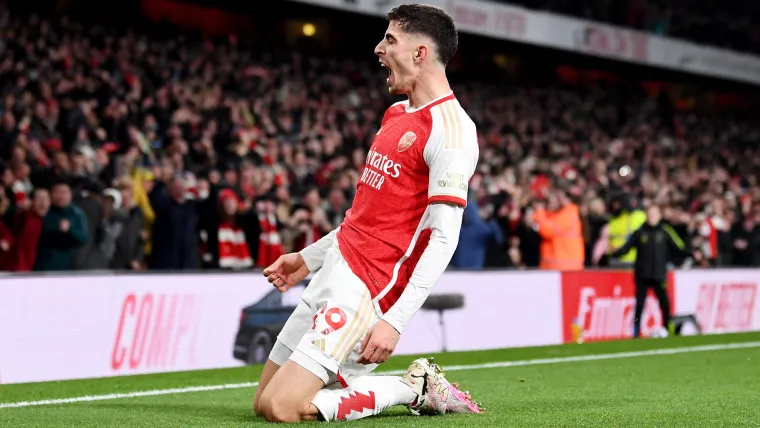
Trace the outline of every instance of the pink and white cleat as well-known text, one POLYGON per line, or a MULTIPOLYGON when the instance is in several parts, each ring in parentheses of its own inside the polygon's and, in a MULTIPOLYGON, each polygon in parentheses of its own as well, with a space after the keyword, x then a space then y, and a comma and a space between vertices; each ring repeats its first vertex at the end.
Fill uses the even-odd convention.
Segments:
POLYGON ((476 402, 471 399, 471 394, 467 391, 461 391, 457 382, 450 384, 446 379, 442 377, 442 381, 440 389, 444 390, 447 389, 447 392, 439 395, 444 403, 445 413, 483 413, 484 409, 476 402))
POLYGON ((432 358, 421 358, 412 362, 406 372, 402 377, 402 381, 412 388, 417 394, 417 399, 408 405, 409 409, 416 415, 429 415, 451 413, 482 413, 483 409, 471 399, 469 393, 460 391, 457 383, 452 384, 447 381, 440 366, 434 363, 432 358))

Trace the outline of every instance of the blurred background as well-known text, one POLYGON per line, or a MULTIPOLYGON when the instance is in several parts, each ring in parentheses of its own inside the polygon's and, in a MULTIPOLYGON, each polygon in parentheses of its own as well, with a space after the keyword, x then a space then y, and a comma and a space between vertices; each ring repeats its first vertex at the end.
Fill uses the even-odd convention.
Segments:
MULTIPOLYGON (((381 16, 398 1, 329 0, 250 2, 157 0, 101 2, 87 0, 27 1, 0 2, 0 271, 256 269, 268 265, 283 253, 300 250, 340 225, 351 202, 367 151, 384 111, 394 100, 384 88, 385 75, 372 51, 388 26, 381 16)), ((448 70, 457 97, 478 126, 481 160, 472 181, 460 242, 450 269, 550 269, 543 244, 557 238, 539 234, 543 208, 570 228, 580 223, 583 237, 556 256, 587 266, 622 266, 634 259, 607 257, 645 219, 644 209, 656 203, 694 256, 689 262, 699 267, 760 265, 760 90, 760 25, 760 2, 702 0, 517 0, 506 3, 439 0, 461 27, 459 52, 448 70)))

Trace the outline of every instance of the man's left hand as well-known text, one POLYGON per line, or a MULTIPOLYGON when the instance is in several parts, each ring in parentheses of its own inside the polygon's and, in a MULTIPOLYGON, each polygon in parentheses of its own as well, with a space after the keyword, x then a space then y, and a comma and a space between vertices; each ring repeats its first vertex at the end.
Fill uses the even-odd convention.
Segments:
POLYGON ((397 344, 400 338, 400 334, 397 330, 384 320, 379 320, 366 335, 360 348, 361 356, 356 362, 360 364, 379 364, 387 361, 390 356, 394 351, 397 344))

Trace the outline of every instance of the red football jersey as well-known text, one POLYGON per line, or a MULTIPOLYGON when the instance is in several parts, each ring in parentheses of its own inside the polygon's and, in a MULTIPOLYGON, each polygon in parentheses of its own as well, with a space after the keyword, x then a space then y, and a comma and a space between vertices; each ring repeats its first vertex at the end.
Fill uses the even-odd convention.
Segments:
POLYGON ((422 227, 430 203, 448 202, 466 206, 469 181, 475 170, 479 155, 476 127, 454 96, 450 94, 417 109, 411 109, 406 101, 394 104, 385 112, 380 129, 371 145, 352 206, 348 212, 337 235, 340 251, 353 271, 367 286, 377 307, 384 313, 396 302, 406 286, 418 261, 427 245, 431 231, 422 227))

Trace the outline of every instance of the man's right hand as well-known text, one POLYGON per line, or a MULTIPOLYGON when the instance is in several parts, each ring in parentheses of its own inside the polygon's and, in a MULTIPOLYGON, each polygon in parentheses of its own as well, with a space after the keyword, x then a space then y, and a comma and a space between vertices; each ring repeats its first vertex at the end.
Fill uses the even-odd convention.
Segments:
POLYGON ((68 220, 66 219, 62 219, 59 224, 60 230, 65 233, 69 231, 70 227, 70 224, 68 220))
POLYGON ((267 277, 268 282, 273 284, 280 292, 284 292, 294 286, 307 277, 310 272, 302 256, 298 253, 290 253, 279 257, 275 262, 263 271, 264 276, 267 277))

